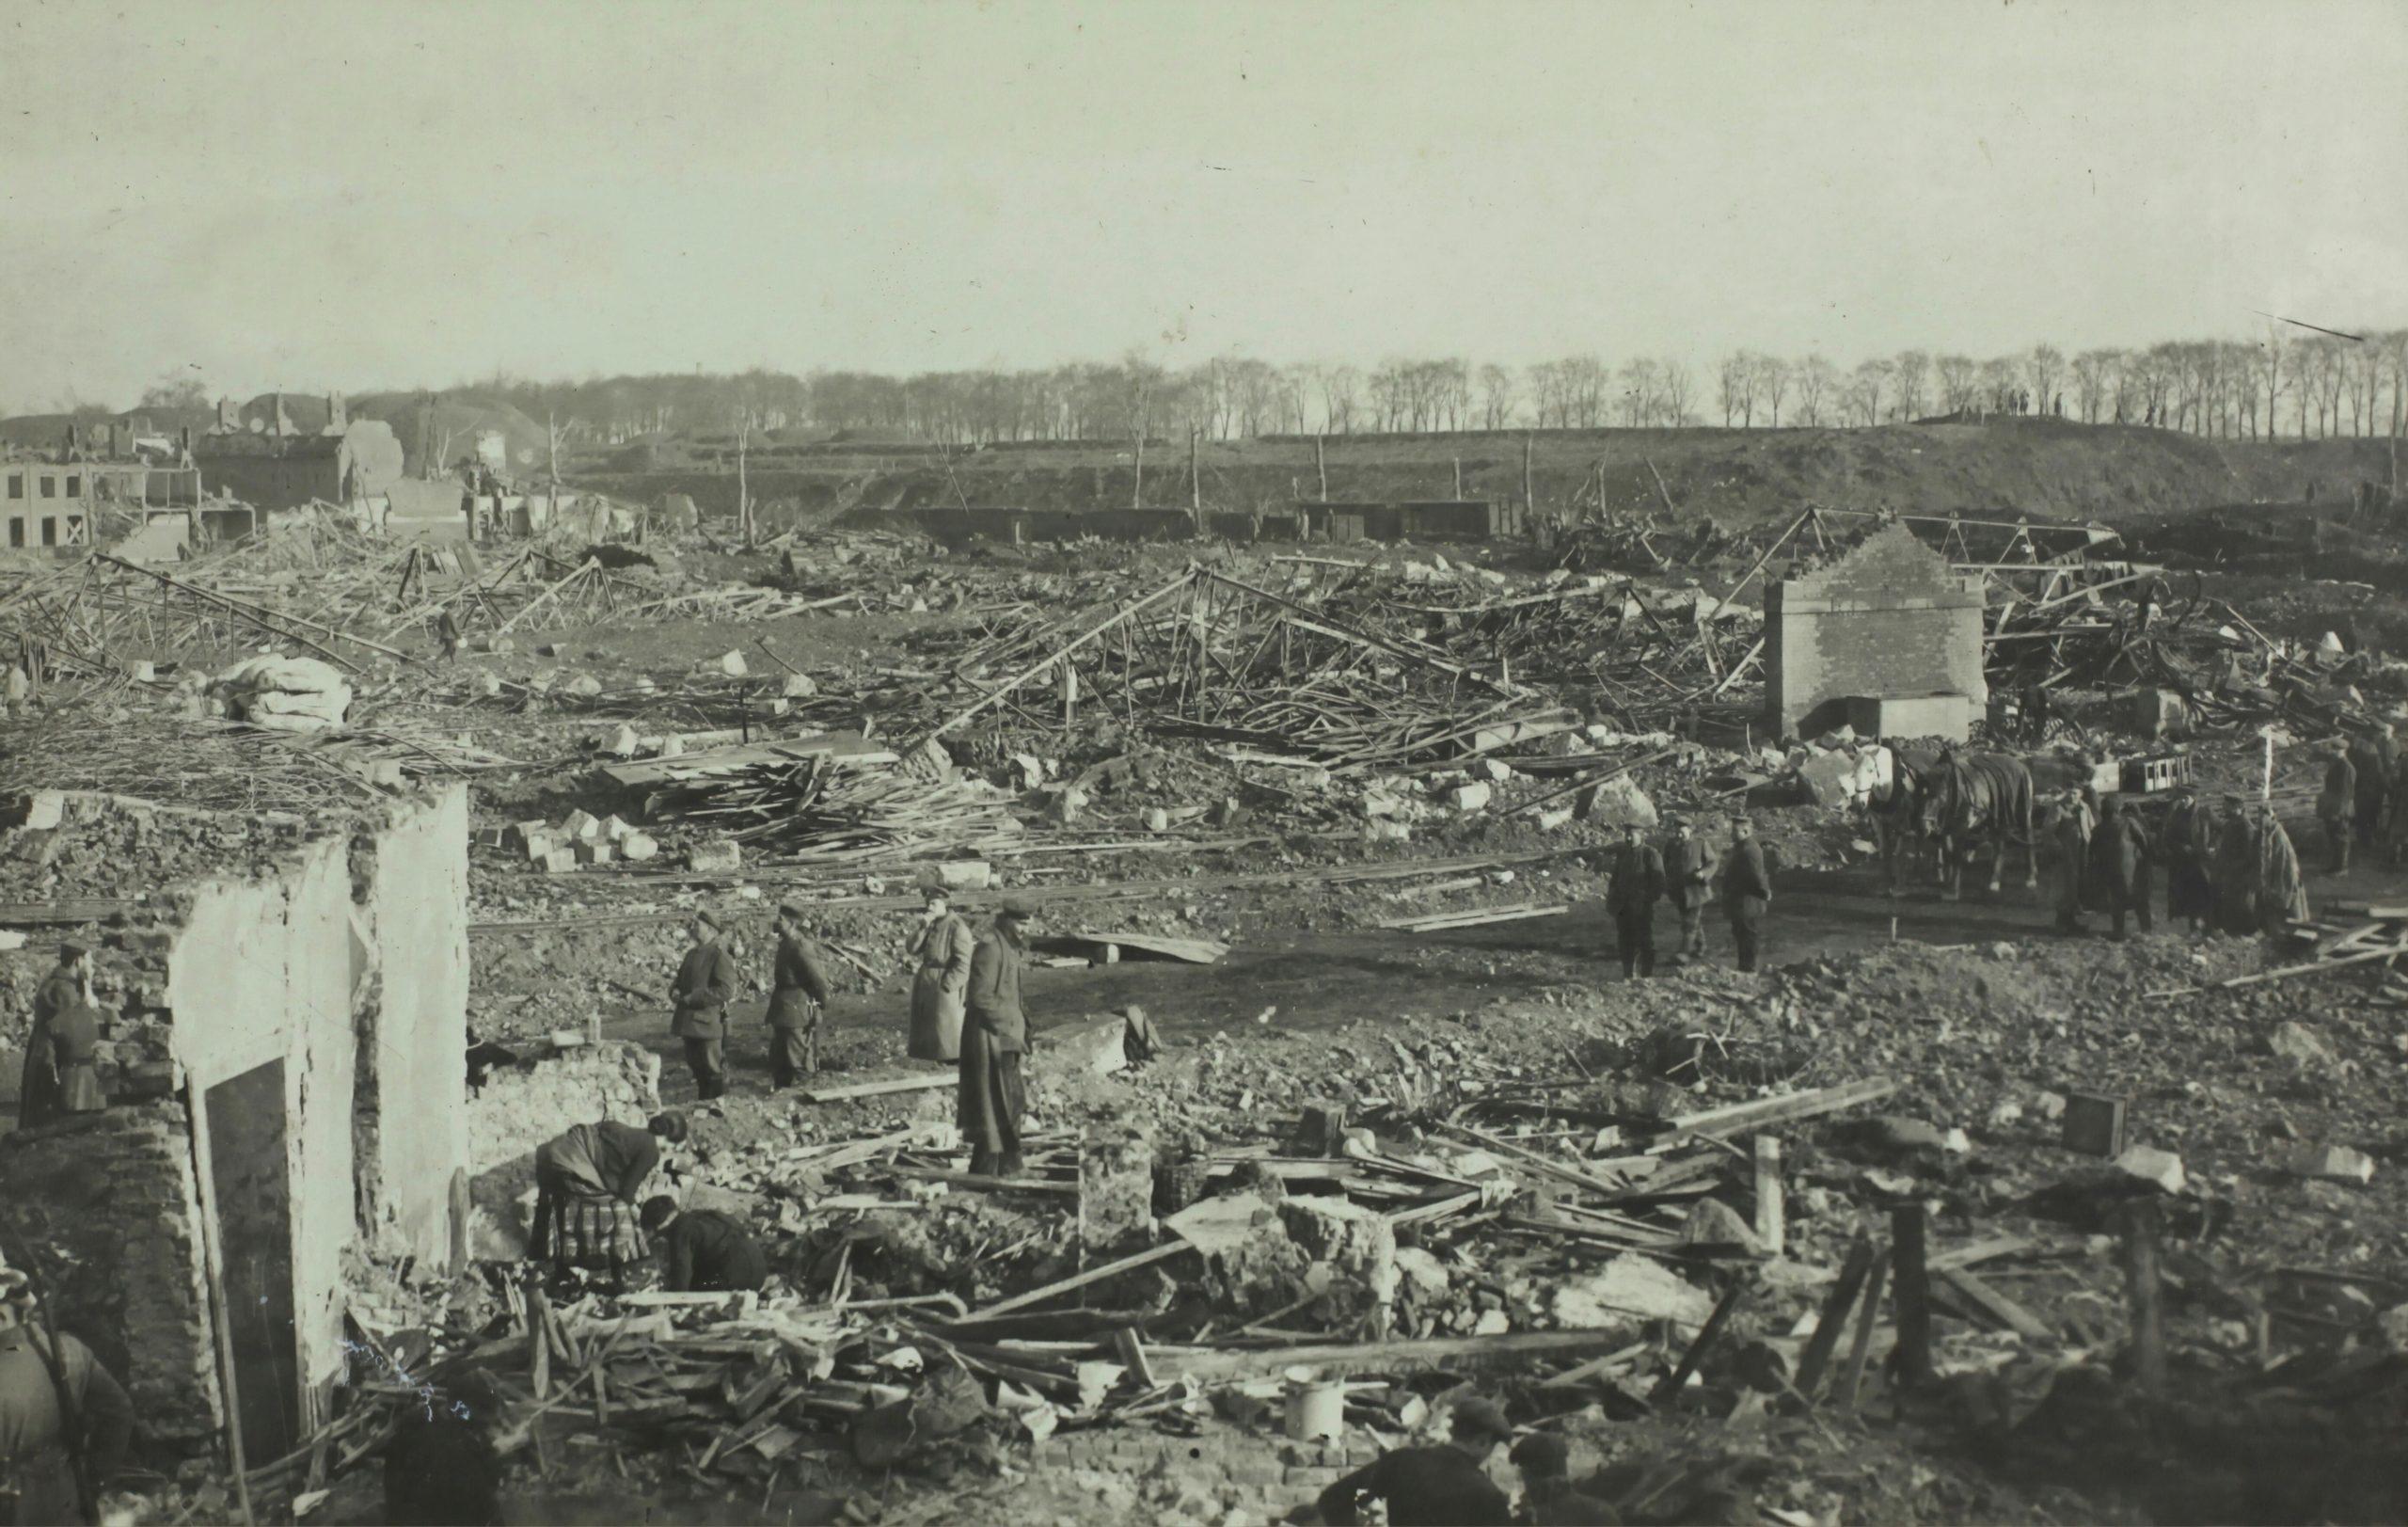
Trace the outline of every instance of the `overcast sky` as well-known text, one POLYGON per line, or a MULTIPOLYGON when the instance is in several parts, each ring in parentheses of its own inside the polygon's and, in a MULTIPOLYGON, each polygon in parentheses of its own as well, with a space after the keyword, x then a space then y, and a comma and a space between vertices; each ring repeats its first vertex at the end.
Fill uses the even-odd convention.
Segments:
POLYGON ((2408 325, 2408 6, 2386 0, 1653 4, 782 5, 66 5, 10 0, 0 33, 0 408, 132 395, 173 369, 237 393, 448 384, 499 369, 548 376, 627 370, 851 367, 896 372, 1110 358, 1134 346, 1174 366, 1234 349, 1277 361, 1446 354, 1518 364, 1575 352, 1710 358, 1735 345, 1851 361, 1911 346, 1983 354, 2253 332, 2258 309, 2340 326, 2408 325))

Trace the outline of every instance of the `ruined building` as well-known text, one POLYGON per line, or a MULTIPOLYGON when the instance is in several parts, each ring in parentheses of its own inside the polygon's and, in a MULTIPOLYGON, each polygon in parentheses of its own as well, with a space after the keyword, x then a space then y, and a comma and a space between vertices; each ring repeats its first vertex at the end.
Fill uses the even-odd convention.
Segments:
MULTIPOLYGON (((103 940, 106 1111, 47 1123, 0 1138, 0 1229, 41 1271, 57 1316, 125 1380, 154 1442, 214 1449, 237 1416, 244 1454, 254 1465, 288 1451, 325 1417, 329 1388, 344 1369, 344 1258, 359 1248, 440 1268, 457 1265, 467 1236, 469 1129, 464 1105, 467 970, 466 791, 453 786, 293 837, 261 867, 154 894, 103 940)), ((123 809, 71 797, 65 811, 123 809)))
POLYGON ((1960 575, 1902 524, 1877 531, 1828 565, 1769 585, 1765 603, 1766 719, 1779 735, 1811 737, 1847 724, 1861 736, 1967 740, 1972 721, 1987 708, 1983 617, 1985 599, 1979 577, 1960 575))

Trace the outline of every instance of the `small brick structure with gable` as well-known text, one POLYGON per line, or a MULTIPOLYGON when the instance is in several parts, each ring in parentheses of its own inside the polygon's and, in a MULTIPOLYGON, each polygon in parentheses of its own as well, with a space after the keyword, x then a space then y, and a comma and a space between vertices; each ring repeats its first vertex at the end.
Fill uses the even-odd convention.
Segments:
POLYGON ((1766 719, 1781 736, 1813 737, 1847 722, 1850 700, 1914 700, 1959 695, 1964 726, 1987 707, 1983 634, 1984 594, 1978 577, 1960 574, 1902 524, 1882 527, 1828 566, 1769 585, 1766 597, 1766 719))

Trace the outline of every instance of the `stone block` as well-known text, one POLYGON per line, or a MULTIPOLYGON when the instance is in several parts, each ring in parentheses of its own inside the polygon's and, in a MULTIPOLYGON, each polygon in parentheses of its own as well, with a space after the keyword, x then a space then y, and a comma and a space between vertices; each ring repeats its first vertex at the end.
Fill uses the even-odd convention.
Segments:
POLYGON ((937 877, 948 890, 985 890, 995 883, 991 864, 981 860, 942 862, 936 866, 937 877))
POLYGON ((1483 810, 1490 802, 1493 792, 1493 786, 1482 779, 1453 787, 1448 793, 1448 803, 1455 811, 1466 813, 1483 810))
POLYGON ((566 687, 567 693, 582 697, 592 697, 601 694, 603 686, 597 677, 588 675, 580 675, 571 680, 566 687))
POLYGON ((1342 1198, 1292 1196, 1282 1200, 1277 1210, 1291 1240, 1313 1261, 1328 1265, 1337 1280, 1358 1290, 1370 1306, 1383 1310, 1392 1300, 1400 1285, 1394 1231, 1382 1213, 1342 1198))
POLYGON ((589 812, 579 809, 571 812, 562 824, 562 836, 580 842, 594 839, 601 831, 601 821, 589 812))
POLYGON ((621 857, 630 863, 641 863, 654 858, 659 851, 657 841, 648 835, 638 831, 631 831, 617 845, 621 857))
POLYGON ((579 864, 587 866, 608 865, 614 857, 614 846, 608 841, 597 839, 579 842, 574 846, 575 856, 579 864))
POLYGON ((1150 1135, 1139 1130, 1105 1128, 1090 1132, 1080 1146, 1079 1227, 1082 1243, 1091 1251, 1104 1251, 1143 1235, 1151 1228, 1155 1144, 1150 1135))
POLYGON ((2268 1038, 2269 1048, 2274 1056, 2294 1061, 2304 1066, 2321 1069, 2337 1065, 2339 1058, 2330 1042, 2316 1030, 2295 1021, 2288 1021, 2278 1026, 2268 1038))
POLYGON ((2151 739, 2172 739, 2186 736, 2191 728, 2188 708, 2179 692, 2151 687, 2137 689, 2126 692, 2121 699, 2124 724, 2139 736, 2151 739))
POLYGON ((1961 743, 1969 740, 1974 710, 1971 696, 1956 692, 1925 694, 1892 694, 1848 697, 1844 708, 1850 728, 1861 738, 1937 739, 1961 743))
POLYGON ((713 665, 720 674, 732 677, 743 677, 749 676, 749 667, 741 650, 731 649, 720 657, 713 665))
POLYGON ((1042 1037, 1041 1063, 1046 1070, 1063 1074, 1110 1074, 1127 1066, 1126 1038, 1128 1022, 1118 1015, 1079 1022, 1045 1031, 1042 1037))
POLYGON ((1838 807, 1853 804, 1863 800, 1873 785, 1873 774, 1866 762, 1856 754, 1839 751, 1811 751, 1798 765, 1798 777, 1810 801, 1818 806, 1838 807))
POLYGON ((2368 1155, 2353 1149, 2340 1146, 2304 1145, 2291 1152, 2285 1163, 2286 1169, 2293 1174, 2317 1180, 2363 1184, 2370 1182, 2376 1165, 2368 1155))
POLYGON ((1227 1459, 1223 1467, 1225 1477, 1232 1484, 1255 1489, 1263 1489, 1282 1484, 1286 1466, 1270 1457, 1249 1454, 1239 1454, 1227 1459))
POLYGON ((1654 803, 1630 775, 1617 776, 1583 787, 1574 797, 1578 817, 1598 825, 1618 826, 1634 823, 1649 829, 1658 824, 1658 815, 1654 803))
POLYGON ((1687 1327, 1700 1327, 1711 1312, 1713 1298, 1655 1260, 1635 1253, 1619 1256, 1597 1272, 1566 1281, 1556 1288, 1551 1306, 1557 1324, 1565 1328, 1608 1328, 1666 1319, 1687 1327))
POLYGON ((29 831, 54 831, 62 825, 65 817, 66 798, 60 790, 35 790, 20 799, 19 810, 22 819, 16 824, 29 831))
POLYGON ((801 674, 787 674, 783 678, 781 688, 781 697, 790 699, 816 697, 818 692, 816 684, 809 676, 801 674))
POLYGON ((2183 1191, 2187 1182, 2181 1158, 2176 1153, 2142 1145, 2131 1145, 2115 1158, 2115 1167, 2127 1174, 2153 1184, 2164 1192, 2177 1195, 2183 1191))
POLYGON ((578 858, 576 849, 568 845, 548 850, 536 860, 538 866, 545 873, 553 874, 572 872, 578 867, 578 858))
POLYGON ((742 860, 740 845, 733 841, 719 841, 695 845, 688 851, 688 867, 698 872, 713 873, 733 871, 740 867, 742 860))
POLYGON ((1545 832, 1558 832, 1571 824, 1575 816, 1575 808, 1567 803, 1544 808, 1537 814, 1536 824, 1539 830, 1545 832))

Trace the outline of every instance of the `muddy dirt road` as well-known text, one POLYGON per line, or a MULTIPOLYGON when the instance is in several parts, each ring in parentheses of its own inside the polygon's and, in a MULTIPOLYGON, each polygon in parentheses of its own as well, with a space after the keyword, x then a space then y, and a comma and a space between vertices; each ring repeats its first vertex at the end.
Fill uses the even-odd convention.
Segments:
MULTIPOLYGON (((1602 901, 1591 900, 1560 916, 1418 934, 1373 930, 1313 934, 1241 946, 1217 966, 1135 961, 1085 969, 1035 969, 1025 977, 1025 996, 1036 1029, 1141 1003, 1167 1040, 1189 1043, 1226 1029, 1233 1037, 1259 1027, 1336 1027, 1364 1017, 1409 1023, 1569 984, 1594 984, 1623 980, 1602 901)), ((1874 946, 1894 937, 1942 946, 2054 937, 2049 879, 2026 891, 2011 867, 1998 899, 1972 888, 1961 902, 1947 903, 1927 888, 1892 901, 1872 871, 1791 872, 1782 881, 1766 931, 1766 963, 1773 965, 1874 946)), ((907 998, 899 992, 842 994, 829 1012, 829 1043, 842 1055, 850 1041, 882 1029, 898 1044, 907 1022, 907 998)), ((644 1043, 665 1056, 663 1091, 673 1100, 690 1100, 693 1090, 663 1012, 621 1008, 605 1018, 609 1036, 644 1043)), ((737 1087, 752 1091, 767 1086, 767 1036, 758 1001, 738 1005, 732 1016, 729 1066, 737 1087)), ((2320 901, 2395 896, 2408 877, 2361 869, 2344 878, 2310 873, 2310 894, 2320 901)), ((1656 925, 1660 979, 1679 935, 1671 910, 1663 906, 1656 925)), ((1717 908, 1707 922, 1709 957, 1727 964, 1732 944, 1717 908)), ((2092 914, 2084 938, 2104 938, 2107 919, 2092 914)))

